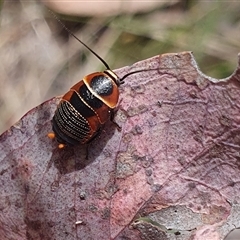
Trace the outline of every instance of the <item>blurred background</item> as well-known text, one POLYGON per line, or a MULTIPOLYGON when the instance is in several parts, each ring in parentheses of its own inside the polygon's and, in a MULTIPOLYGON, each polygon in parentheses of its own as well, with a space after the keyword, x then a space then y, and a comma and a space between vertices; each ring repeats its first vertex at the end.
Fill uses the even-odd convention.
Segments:
POLYGON ((218 78, 228 77, 234 70, 237 64, 237 57, 240 47, 240 1, 164 1, 78 1, 26 1, 22 0, 0 1, 1 21, 0 34, 0 133, 6 130, 23 116, 26 112, 50 98, 65 93, 74 84, 80 80, 86 74, 104 69, 103 65, 65 30, 48 10, 48 8, 55 12, 66 26, 108 62, 113 70, 159 54, 171 52, 193 51, 196 59, 201 69, 205 74, 218 78))
MULTIPOLYGON (((52 97, 65 93, 72 85, 81 80, 83 76, 95 71, 103 70, 104 66, 65 30, 48 10, 49 7, 68 28, 108 62, 113 70, 159 54, 171 52, 193 51, 196 59, 201 69, 205 74, 217 78, 224 78, 232 74, 237 64, 237 55, 240 50, 240 1, 192 1, 188 0, 154 1, 89 1, 28 1, 22 0, 6 1, 0 0, 0 62, 0 134, 6 130, 31 109, 52 97)), ((227 239, 240 239, 238 234, 227 239)))

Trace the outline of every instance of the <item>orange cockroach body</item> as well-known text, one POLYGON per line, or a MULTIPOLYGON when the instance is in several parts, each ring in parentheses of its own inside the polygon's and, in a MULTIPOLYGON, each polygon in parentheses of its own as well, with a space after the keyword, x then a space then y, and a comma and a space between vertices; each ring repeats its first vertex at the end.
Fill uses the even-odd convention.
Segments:
POLYGON ((67 145, 71 145, 84 144, 88 143, 96 137, 100 133, 103 126, 109 119, 113 121, 114 113, 114 109, 118 103, 119 95, 119 86, 124 83, 123 81, 127 76, 146 70, 139 70, 131 72, 120 78, 112 71, 106 62, 83 42, 78 38, 52 13, 55 17, 69 33, 88 49, 91 52, 104 64, 107 70, 90 74, 86 76, 79 82, 72 87, 62 98, 57 108, 54 116, 52 122, 53 133, 47 134, 51 138, 57 137, 56 138, 59 143, 59 148, 62 148, 67 145))
MULTIPOLYGON (((59 104, 52 121, 53 130, 59 143, 66 145, 86 144, 101 132, 102 127, 106 121, 113 117, 113 111, 118 102, 119 94, 118 88, 121 82, 117 75, 110 70, 105 70, 107 71, 93 73, 86 76, 79 82, 72 87, 63 97, 59 104)), ((59 145, 60 148, 63 145, 59 145)))

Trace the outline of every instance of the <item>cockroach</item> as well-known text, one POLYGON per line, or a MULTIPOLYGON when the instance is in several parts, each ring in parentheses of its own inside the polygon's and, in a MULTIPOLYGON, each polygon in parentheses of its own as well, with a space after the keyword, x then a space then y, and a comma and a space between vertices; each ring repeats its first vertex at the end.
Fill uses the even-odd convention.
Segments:
POLYGON ((114 121, 114 110, 118 104, 119 96, 119 86, 124 83, 124 79, 130 75, 146 70, 138 70, 127 74, 120 78, 112 71, 107 63, 95 52, 76 36, 52 13, 65 30, 84 46, 102 62, 106 68, 106 71, 92 73, 86 76, 72 87, 70 89, 62 98, 56 110, 52 120, 52 127, 53 133, 48 134, 49 138, 56 138, 59 144, 58 147, 63 148, 66 146, 73 146, 79 144, 86 144, 92 141, 95 137, 99 135, 105 123, 110 120, 116 124, 114 121))

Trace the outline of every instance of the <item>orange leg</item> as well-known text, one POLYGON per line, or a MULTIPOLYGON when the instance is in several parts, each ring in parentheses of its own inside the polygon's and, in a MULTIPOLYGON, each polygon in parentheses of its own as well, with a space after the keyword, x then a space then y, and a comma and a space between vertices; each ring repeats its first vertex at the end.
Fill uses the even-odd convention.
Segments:
POLYGON ((47 135, 50 139, 54 139, 55 138, 55 134, 52 132, 48 133, 47 135))
MULTIPOLYGON (((55 137, 55 133, 51 132, 52 133, 48 133, 47 135, 50 139, 54 139, 55 137)), ((63 149, 66 145, 61 143, 58 145, 59 150, 60 149, 63 149)))

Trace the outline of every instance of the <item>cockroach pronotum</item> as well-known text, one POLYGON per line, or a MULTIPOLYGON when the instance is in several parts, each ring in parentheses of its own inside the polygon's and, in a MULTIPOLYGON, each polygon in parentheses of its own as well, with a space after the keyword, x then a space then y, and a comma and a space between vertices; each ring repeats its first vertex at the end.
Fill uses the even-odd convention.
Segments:
POLYGON ((138 70, 127 74, 120 78, 113 72, 105 61, 95 52, 77 37, 52 13, 54 16, 67 31, 71 35, 92 53, 103 63, 106 68, 106 71, 92 73, 86 76, 80 81, 72 87, 70 89, 62 98, 57 108, 52 121, 52 127, 53 133, 48 134, 49 138, 56 138, 59 144, 58 147, 62 148, 68 145, 86 144, 92 141, 95 137, 99 135, 103 126, 109 119, 113 122, 114 114, 114 110, 117 105, 119 97, 119 86, 124 83, 123 80, 130 75, 147 70, 138 70))

